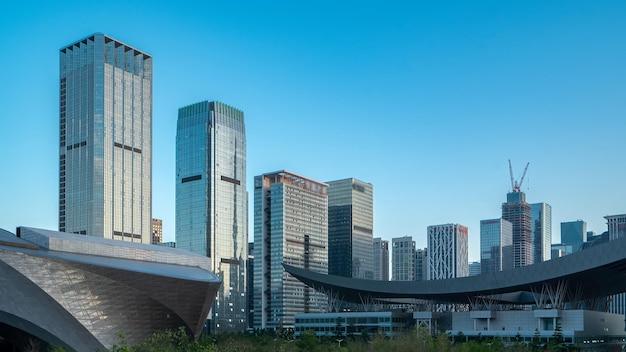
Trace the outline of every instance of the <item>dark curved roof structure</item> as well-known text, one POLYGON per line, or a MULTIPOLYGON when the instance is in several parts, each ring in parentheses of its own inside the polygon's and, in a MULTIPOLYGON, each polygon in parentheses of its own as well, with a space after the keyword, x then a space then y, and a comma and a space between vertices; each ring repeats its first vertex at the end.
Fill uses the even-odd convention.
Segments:
POLYGON ((539 293, 546 287, 561 287, 564 291, 565 301, 570 301, 603 297, 612 294, 626 292, 626 238, 620 238, 570 255, 524 267, 488 274, 453 279, 421 281, 383 281, 356 279, 322 274, 283 264, 286 271, 304 283, 318 290, 335 291, 343 301, 361 302, 364 296, 382 299, 408 298, 451 303, 471 303, 486 297, 503 303, 522 304, 531 304, 536 301, 532 292, 539 293))
POLYGON ((128 344, 138 343, 157 331, 183 327, 196 336, 200 334, 222 281, 211 272, 209 259, 183 250, 152 245, 134 243, 21 227, 17 236, 0 229, 0 326, 32 335, 54 346, 59 346, 70 351, 89 351, 104 350, 119 342, 119 333, 123 333, 128 344))

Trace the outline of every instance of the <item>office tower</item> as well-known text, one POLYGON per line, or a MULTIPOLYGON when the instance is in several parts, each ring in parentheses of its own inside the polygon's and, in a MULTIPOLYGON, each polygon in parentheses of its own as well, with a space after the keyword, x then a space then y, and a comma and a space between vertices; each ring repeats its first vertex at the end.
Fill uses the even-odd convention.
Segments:
POLYGON ((427 254, 428 252, 426 248, 422 249, 415 249, 415 262, 414 281, 422 281, 427 280, 428 258, 427 254))
POLYGON ((560 223, 561 231, 561 243, 563 244, 572 245, 572 251, 576 252, 582 249, 582 244, 586 241, 587 235, 587 223, 581 220, 576 220, 578 221, 564 222, 560 223))
POLYGON ((373 238, 373 279, 376 280, 389 281, 389 241, 378 238, 373 238))
POLYGON ((475 262, 470 262, 469 265, 469 276, 476 276, 481 274, 481 262, 475 262))
POLYGON ((254 322, 254 280, 254 242, 248 242, 248 258, 246 266, 246 276, 247 284, 246 288, 247 310, 247 321, 249 330, 254 328, 253 322, 254 322))
POLYGON ((531 209, 531 225, 532 233, 533 263, 537 263, 549 260, 551 259, 552 229, 552 216, 551 206, 546 203, 535 203, 530 205, 531 209))
POLYGON ((246 266, 248 241, 247 230, 246 151, 246 138, 243 112, 220 102, 204 101, 178 109, 176 145, 176 246, 211 258, 212 269, 223 281, 214 304, 209 328, 212 332, 241 331, 247 329, 246 298, 246 266))
POLYGON ((299 313, 319 312, 321 306, 326 300, 325 296, 312 289, 284 271, 282 264, 285 263, 324 274, 328 273, 328 229, 327 184, 284 170, 261 175, 254 177, 254 257, 256 261, 254 268, 254 327, 265 329, 294 328, 294 314, 299 313))
POLYGON ((151 243, 154 244, 161 244, 162 242, 163 236, 162 238, 163 233, 162 220, 158 219, 152 219, 152 226, 151 243))
POLYGON ((373 279, 372 257, 373 235, 373 185, 351 178, 333 181, 327 182, 328 206, 328 271, 329 275, 367 279, 373 279))
POLYGON ((413 241, 411 236, 403 236, 405 237, 392 238, 392 281, 415 281, 415 242, 413 241))
POLYGON ((507 202, 502 204, 502 219, 506 220, 512 223, 513 251, 513 267, 520 267, 532 264, 532 258, 533 252, 532 243, 532 230, 531 223, 530 206, 525 199, 525 193, 520 191, 514 191, 507 194, 507 202))
POLYGON ((480 226, 481 274, 489 273, 501 271, 513 268, 513 241, 512 224, 508 221, 500 218, 496 219, 480 220, 480 226))
POLYGON ((603 217, 607 220, 608 230, 608 234, 609 240, 612 240, 626 236, 626 214, 619 215, 611 215, 603 217))
POLYGON ((464 277, 469 275, 468 260, 468 228, 459 224, 444 224, 438 225, 428 226, 427 230, 428 236, 428 263, 427 280, 435 280, 464 277))
MULTIPOLYGON (((626 214, 621 214, 619 215, 608 215, 604 217, 607 221, 608 233, 608 241, 610 241, 626 236, 626 214)), ((610 296, 609 302, 610 302, 608 311, 612 313, 624 315, 626 318, 626 293, 622 293, 610 296)), ((594 241, 601 240, 601 234, 600 237, 594 241)))
POLYGON ((103 34, 94 34, 60 50, 60 126, 59 231, 135 242, 150 243, 151 235, 152 111, 152 57, 145 53, 103 34))

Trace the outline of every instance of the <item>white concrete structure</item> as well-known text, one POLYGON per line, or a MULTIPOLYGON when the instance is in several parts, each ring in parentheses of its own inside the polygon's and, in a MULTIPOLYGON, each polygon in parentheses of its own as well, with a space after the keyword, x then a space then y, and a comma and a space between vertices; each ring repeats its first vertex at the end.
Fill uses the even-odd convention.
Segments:
POLYGON ((446 224, 440 225, 428 226, 428 267, 427 280, 437 280, 464 277, 469 275, 468 258, 468 228, 459 224, 446 224))

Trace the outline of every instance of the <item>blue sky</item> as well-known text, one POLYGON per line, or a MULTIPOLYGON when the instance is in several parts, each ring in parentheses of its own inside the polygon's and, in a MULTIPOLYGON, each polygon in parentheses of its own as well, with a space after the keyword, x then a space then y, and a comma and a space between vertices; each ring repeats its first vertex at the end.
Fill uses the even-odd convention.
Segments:
POLYGON ((588 229, 599 233, 606 230, 605 215, 626 213, 625 161, 626 92, 626 1, 557 1, 400 1, 278 1, 274 2, 206 1, 9 2, 0 13, 0 66, 2 81, 0 100, 4 116, 0 119, 0 227, 13 231, 17 225, 57 229, 58 177, 58 49, 98 31, 152 54, 154 59, 153 148, 153 217, 164 219, 164 240, 174 240, 175 184, 175 133, 178 108, 203 100, 218 100, 244 110, 247 130, 249 191, 253 176, 283 168, 322 181, 353 177, 373 183, 375 194, 375 236, 387 239, 411 234, 419 247, 425 247, 427 225, 458 222, 470 228, 470 260, 479 260, 479 220, 499 217, 510 183, 507 159, 512 159, 516 179, 527 162, 531 163, 523 186, 528 202, 548 202, 553 208, 553 242, 559 242, 560 222, 581 219, 588 223, 588 229))

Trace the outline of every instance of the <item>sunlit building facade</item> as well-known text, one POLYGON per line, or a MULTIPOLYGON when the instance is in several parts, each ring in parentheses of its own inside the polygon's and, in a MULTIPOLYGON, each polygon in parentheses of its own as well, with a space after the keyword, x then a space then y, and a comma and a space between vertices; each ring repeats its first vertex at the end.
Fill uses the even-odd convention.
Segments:
POLYGON ((205 101, 180 108, 178 114, 176 145, 176 246, 211 258, 212 269, 223 281, 212 311, 210 330, 215 332, 234 331, 242 331, 247 328, 246 297, 247 223, 246 159, 246 140, 243 111, 219 102, 205 101))
POLYGON ((163 239, 163 229, 162 220, 160 219, 152 219, 152 228, 151 243, 154 244, 161 244, 163 239))
POLYGON ((327 182, 328 186, 327 192, 328 196, 328 249, 329 255, 328 274, 333 275, 366 279, 373 279, 372 255, 373 237, 373 185, 353 178, 332 181, 327 182))
POLYGON ((256 176, 254 181, 254 327, 263 329, 294 328, 294 314, 320 312, 328 301, 324 295, 307 286, 283 270, 283 263, 325 274, 328 274, 328 213, 327 184, 287 171, 283 170, 256 176))
POLYGON ((428 226, 427 230, 428 236, 428 259, 427 280, 437 280, 464 277, 469 276, 468 249, 468 227, 458 224, 445 224, 439 225, 428 226))
POLYGON ((508 221, 500 218, 496 219, 480 220, 480 245, 481 255, 480 266, 482 274, 496 272, 513 268, 512 261, 513 248, 512 245, 512 224, 508 221))
POLYGON ((59 231, 127 241, 151 243, 152 151, 152 56, 103 34, 95 34, 60 49, 60 121, 59 170, 59 231))
POLYGON ((392 281, 411 281, 415 280, 415 243, 411 236, 402 236, 404 237, 392 238, 392 281))

